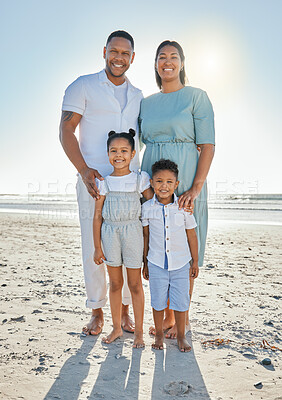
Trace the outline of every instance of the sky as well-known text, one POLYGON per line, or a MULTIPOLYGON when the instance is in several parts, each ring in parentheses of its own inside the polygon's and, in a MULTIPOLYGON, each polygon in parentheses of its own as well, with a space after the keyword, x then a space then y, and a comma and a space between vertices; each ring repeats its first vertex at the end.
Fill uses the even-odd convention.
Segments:
POLYGON ((1 53, 0 74, 0 108, 1 112, 0 143, 0 193, 75 193, 76 171, 63 152, 58 137, 62 98, 66 87, 79 76, 100 71, 104 66, 102 51, 108 36, 113 30, 122 29, 131 33, 135 40, 136 57, 127 75, 133 84, 143 90, 143 95, 147 96, 158 91, 154 78, 154 59, 156 48, 164 39, 176 40, 182 45, 186 58, 185 66, 190 85, 201 88, 207 92, 215 110, 216 142, 216 153, 208 178, 210 193, 282 193, 282 180, 280 176, 282 169, 282 109, 281 104, 282 82, 281 77, 282 65, 281 26, 282 0, 239 0, 235 1, 223 0, 173 0, 144 0, 136 2, 129 1, 63 0, 0 0, 1 11, 0 20, 1 53))

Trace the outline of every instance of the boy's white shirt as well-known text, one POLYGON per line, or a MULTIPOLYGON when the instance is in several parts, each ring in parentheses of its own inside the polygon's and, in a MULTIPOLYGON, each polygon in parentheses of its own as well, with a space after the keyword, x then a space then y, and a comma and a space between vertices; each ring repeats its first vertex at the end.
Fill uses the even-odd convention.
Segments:
POLYGON ((186 229, 194 229, 197 225, 194 216, 183 210, 178 208, 178 198, 174 193, 174 202, 164 206, 159 203, 155 195, 152 199, 146 202, 142 206, 142 226, 149 226, 149 250, 147 258, 151 263, 163 268, 165 264, 165 251, 168 259, 168 270, 176 270, 181 268, 191 260, 191 256, 186 233, 186 229))

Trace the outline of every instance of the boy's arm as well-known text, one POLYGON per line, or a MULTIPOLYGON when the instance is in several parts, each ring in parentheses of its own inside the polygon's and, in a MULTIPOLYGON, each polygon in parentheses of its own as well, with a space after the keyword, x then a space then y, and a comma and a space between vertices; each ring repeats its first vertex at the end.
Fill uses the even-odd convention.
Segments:
POLYGON ((143 271, 142 271, 144 279, 148 280, 149 278, 148 265, 147 258, 149 247, 149 225, 143 227, 144 246, 143 257, 143 261, 144 265, 143 267, 143 271))
POLYGON ((105 198, 106 197, 101 195, 99 199, 95 201, 95 210, 93 220, 93 235, 95 252, 94 253, 94 262, 99 265, 103 263, 105 259, 104 253, 103 253, 101 245, 101 228, 103 220, 102 217, 102 210, 105 198))
POLYGON ((190 277, 193 279, 197 278, 199 273, 198 260, 198 242, 196 233, 195 229, 186 229, 186 233, 189 246, 193 262, 193 263, 190 269, 190 277))

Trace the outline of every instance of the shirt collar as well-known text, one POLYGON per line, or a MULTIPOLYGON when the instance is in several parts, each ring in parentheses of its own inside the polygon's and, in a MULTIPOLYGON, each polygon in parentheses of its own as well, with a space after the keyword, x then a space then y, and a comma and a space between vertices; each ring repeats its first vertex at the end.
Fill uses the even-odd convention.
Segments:
MULTIPOLYGON (((103 70, 99 72, 99 80, 102 82, 100 83, 105 83, 113 85, 113 83, 108 79, 105 69, 103 69, 103 70)), ((127 77, 125 75, 125 80, 130 88, 137 89, 133 87, 133 86, 127 77)))
MULTIPOLYGON (((164 205, 158 201, 156 196, 155 193, 152 199, 152 206, 156 204, 159 205, 164 205)), ((178 198, 174 192, 173 199, 173 203, 168 204, 171 205, 172 205, 176 204, 176 206, 178 202, 178 198)))

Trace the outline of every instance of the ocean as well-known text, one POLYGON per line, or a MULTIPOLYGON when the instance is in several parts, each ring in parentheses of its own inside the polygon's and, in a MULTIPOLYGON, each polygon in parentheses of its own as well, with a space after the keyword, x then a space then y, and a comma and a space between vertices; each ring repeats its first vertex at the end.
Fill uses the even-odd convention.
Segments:
MULTIPOLYGON (((228 195, 210 195, 209 200, 209 219, 212 221, 229 221, 235 223, 263 224, 272 225, 282 225, 282 194, 250 194, 244 195, 240 194, 236 195, 228 195)), ((9 194, 0 194, 0 212, 11 213, 19 213, 27 215, 31 214, 53 219, 62 218, 78 220, 78 209, 75 195, 71 194, 67 195, 55 194, 41 194, 23 195, 17 194, 13 195, 9 194)))

